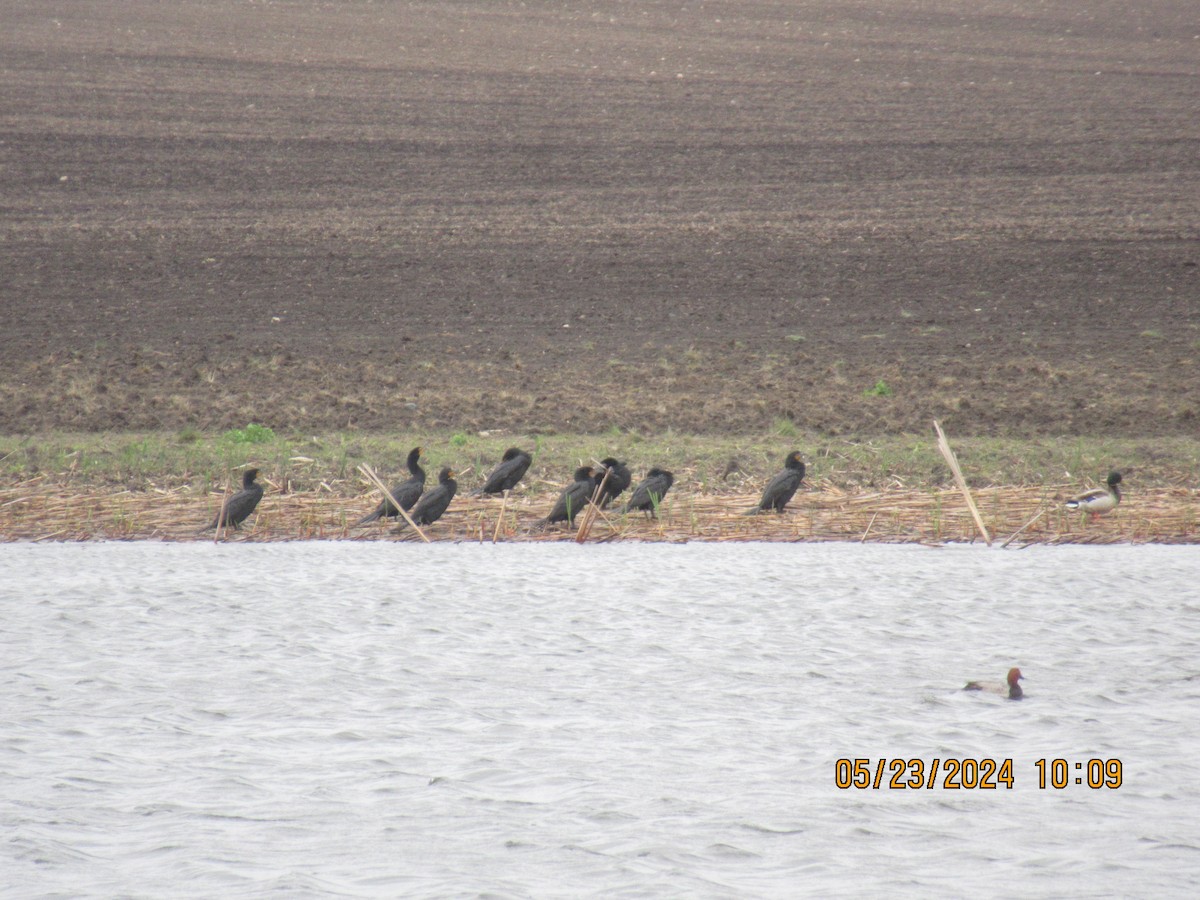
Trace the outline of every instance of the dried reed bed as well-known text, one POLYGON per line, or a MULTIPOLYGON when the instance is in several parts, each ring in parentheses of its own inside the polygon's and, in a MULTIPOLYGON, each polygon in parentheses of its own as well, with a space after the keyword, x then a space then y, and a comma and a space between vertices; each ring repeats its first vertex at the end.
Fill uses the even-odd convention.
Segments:
MULTIPOLYGON (((801 489, 785 514, 744 515, 757 501, 757 494, 672 491, 656 520, 637 513, 625 517, 608 509, 595 517, 587 541, 851 541, 920 543, 975 542, 982 539, 961 494, 955 490, 892 489, 851 493, 820 483, 815 488, 801 489)), ((222 494, 198 496, 189 490, 111 491, 85 490, 39 478, 0 488, 0 540, 216 540, 214 533, 198 531, 215 516, 222 494)), ((1154 542, 1159 543, 1200 543, 1200 491, 1178 489, 1151 489, 1127 493, 1117 512, 1095 521, 1063 508, 1061 500, 1072 493, 1070 485, 983 488, 972 491, 982 517, 997 544, 1154 542)), ((389 523, 358 527, 353 524, 378 501, 373 493, 349 497, 324 488, 306 492, 269 492, 242 530, 218 539, 240 541, 417 539, 412 530, 389 523)), ((555 499, 553 492, 518 492, 504 504, 500 498, 457 497, 442 520, 424 529, 432 541, 574 541, 576 532, 562 526, 536 527, 555 499)))

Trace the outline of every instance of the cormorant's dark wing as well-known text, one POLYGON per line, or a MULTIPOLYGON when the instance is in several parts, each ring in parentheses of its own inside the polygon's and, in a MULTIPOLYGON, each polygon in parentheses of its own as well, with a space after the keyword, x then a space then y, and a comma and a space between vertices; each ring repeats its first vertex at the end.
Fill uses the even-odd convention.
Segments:
POLYGON ((656 503, 660 503, 670 487, 672 482, 664 475, 654 475, 646 478, 635 488, 623 511, 642 510, 653 513, 656 503))
POLYGON ((456 492, 457 484, 451 481, 441 483, 423 495, 412 510, 411 517, 416 525, 427 525, 437 521, 446 511, 456 492))
POLYGON ((239 528, 241 524, 256 508, 263 495, 263 489, 260 485, 252 484, 251 486, 236 493, 229 498, 223 509, 223 513, 219 513, 207 530, 218 527, 223 521, 224 525, 239 528))
POLYGON ((764 490, 758 509, 764 510, 771 509, 781 511, 792 498, 796 492, 803 477, 802 473, 794 469, 785 469, 774 477, 764 490))
POLYGON ((589 479, 585 481, 575 481, 563 491, 547 520, 552 523, 562 521, 573 522, 574 517, 584 509, 595 488, 594 482, 589 479))
MULTIPOLYGON (((391 489, 391 493, 405 511, 410 510, 420 497, 423 489, 425 479, 423 474, 419 477, 415 476, 397 485, 391 489)), ((361 525, 369 523, 384 517, 389 518, 398 516, 399 512, 387 497, 384 497, 374 511, 360 520, 357 524, 361 525)))
POLYGON ((528 454, 522 453, 510 460, 505 461, 498 465, 489 477, 479 492, 490 494, 501 493, 506 490, 510 490, 515 487, 526 473, 532 461, 528 454))
POLYGON ((626 465, 617 464, 611 468, 607 480, 604 484, 603 490, 598 502, 602 508, 607 507, 609 503, 627 489, 632 481, 632 474, 626 465))

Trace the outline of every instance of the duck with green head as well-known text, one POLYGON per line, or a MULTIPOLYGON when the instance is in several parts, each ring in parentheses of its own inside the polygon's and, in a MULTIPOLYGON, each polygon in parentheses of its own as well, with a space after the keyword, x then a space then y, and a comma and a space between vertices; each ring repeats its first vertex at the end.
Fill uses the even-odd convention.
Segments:
POLYGON ((1121 494, 1118 485, 1123 481, 1121 471, 1113 471, 1107 476, 1106 487, 1092 490, 1066 501, 1065 506, 1069 509, 1078 509, 1089 513, 1093 519, 1116 509, 1121 500, 1121 494))

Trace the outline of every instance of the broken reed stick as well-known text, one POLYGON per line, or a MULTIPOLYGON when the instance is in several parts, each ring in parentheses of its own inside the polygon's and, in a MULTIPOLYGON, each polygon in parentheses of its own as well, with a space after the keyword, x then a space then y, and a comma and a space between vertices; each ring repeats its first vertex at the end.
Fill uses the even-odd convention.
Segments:
POLYGON ((992 539, 985 526, 954 454, 938 421, 934 420, 934 425, 938 438, 938 448, 948 463, 957 484, 965 499, 972 516, 987 545, 991 547, 992 539))
POLYGON ((860 543, 865 543, 873 525, 873 524, 879 513, 877 511, 872 516, 860 540, 860 543))
POLYGON ((598 499, 601 495, 612 471, 611 469, 605 466, 605 474, 594 490, 588 502, 590 507, 585 510, 584 518, 579 526, 575 540, 580 544, 585 542, 595 518, 599 513, 598 499))
POLYGON ((369 465, 363 464, 358 466, 358 470, 377 486, 383 494, 421 538, 426 543, 432 543, 429 539, 409 515, 407 511, 403 509, 389 489, 378 477, 369 465))
POLYGON ((218 514, 215 532, 214 533, 214 544, 220 541, 223 532, 226 528, 228 503, 232 485, 232 476, 227 474, 227 481, 218 514))
POLYGON ((1040 511, 1031 519, 1001 544, 1001 549, 1006 548, 1014 540, 1047 512, 1049 511, 1050 507, 1045 507, 1040 511))
POLYGON ((504 518, 506 507, 510 492, 510 489, 506 489, 503 493, 502 498, 502 503, 497 520, 496 526, 492 538, 492 544, 497 543, 499 534, 504 518))

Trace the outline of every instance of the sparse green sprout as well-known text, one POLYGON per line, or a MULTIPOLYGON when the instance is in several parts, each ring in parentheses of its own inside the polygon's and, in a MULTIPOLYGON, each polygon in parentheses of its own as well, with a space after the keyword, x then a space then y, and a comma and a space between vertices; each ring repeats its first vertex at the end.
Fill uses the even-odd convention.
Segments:
POLYGON ((234 443, 268 443, 274 441, 276 437, 274 432, 271 428, 255 423, 250 423, 243 429, 232 429, 224 434, 224 438, 234 443))
POLYGON ((461 432, 457 432, 452 435, 449 441, 451 445, 457 448, 462 448, 468 443, 469 439, 465 433, 461 432))
POLYGON ((794 422, 789 418, 775 418, 773 432, 781 437, 796 437, 799 433, 798 429, 794 422))
POLYGON ((875 385, 863 392, 864 396, 886 397, 893 395, 893 389, 882 379, 877 381, 875 385))

